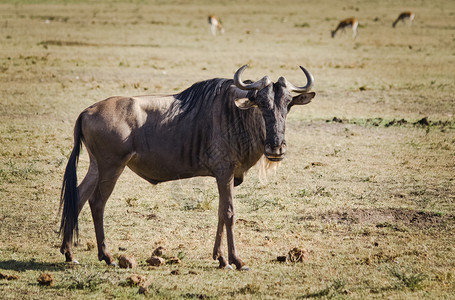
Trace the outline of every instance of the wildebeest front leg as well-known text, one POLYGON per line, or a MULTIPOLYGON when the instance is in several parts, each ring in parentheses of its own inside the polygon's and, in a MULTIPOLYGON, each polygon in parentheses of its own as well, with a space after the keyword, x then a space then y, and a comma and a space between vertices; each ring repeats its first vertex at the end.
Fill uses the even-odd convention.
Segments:
POLYGON ((227 262, 224 256, 223 255, 222 245, 222 241, 224 233, 224 218, 221 212, 221 205, 219 207, 218 216, 218 223, 216 236, 215 243, 213 251, 213 259, 215 260, 219 260, 220 265, 219 266, 220 268, 224 268, 227 266, 227 262))
POLYGON ((221 247, 221 241, 223 234, 223 229, 224 225, 226 228, 228 251, 228 259, 229 265, 234 264, 238 270, 247 269, 243 261, 238 256, 236 252, 234 236, 235 214, 233 199, 234 180, 232 175, 228 180, 217 179, 219 194, 219 210, 218 212, 219 216, 217 233, 214 250, 214 255, 220 262, 220 267, 227 266, 225 258, 222 256, 221 247))

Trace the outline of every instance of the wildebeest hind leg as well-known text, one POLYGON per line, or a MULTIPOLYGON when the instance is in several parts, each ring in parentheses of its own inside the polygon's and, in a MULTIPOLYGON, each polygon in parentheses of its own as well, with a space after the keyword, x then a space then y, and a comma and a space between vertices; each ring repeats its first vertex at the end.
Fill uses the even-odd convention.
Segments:
MULTIPOLYGON (((90 157, 90 164, 89 169, 85 177, 78 187, 79 200, 78 203, 78 215, 79 215, 84 205, 87 201, 92 195, 95 189, 97 183, 98 177, 98 171, 96 162, 93 157, 90 157)), ((67 262, 73 262, 77 263, 77 260, 75 260, 72 251, 72 247, 73 231, 65 231, 64 234, 62 245, 60 250, 62 254, 64 254, 67 262)))
POLYGON ((103 216, 106 203, 114 188, 118 178, 125 167, 124 166, 109 166, 108 168, 100 169, 99 178, 98 183, 92 196, 89 200, 94 225, 98 249, 98 260, 104 260, 109 266, 115 263, 111 254, 109 254, 105 241, 105 237, 103 225, 103 216))

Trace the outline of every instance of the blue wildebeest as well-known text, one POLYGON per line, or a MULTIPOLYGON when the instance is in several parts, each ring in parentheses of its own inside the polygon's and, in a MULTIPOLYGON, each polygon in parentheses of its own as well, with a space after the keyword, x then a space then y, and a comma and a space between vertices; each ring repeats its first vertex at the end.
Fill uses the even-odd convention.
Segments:
POLYGON ((286 152, 285 131, 285 120, 291 106, 308 104, 316 94, 309 91, 313 84, 313 76, 301 66, 308 83, 302 87, 295 86, 282 77, 274 84, 267 76, 256 82, 242 81, 241 75, 246 65, 235 73, 234 80, 217 78, 196 83, 179 94, 164 96, 112 97, 88 107, 78 116, 74 130, 74 145, 64 175, 60 206, 63 207, 60 231, 63 235, 61 250, 68 262, 76 262, 72 250, 73 231, 78 231, 78 215, 88 199, 95 228, 99 261, 104 260, 109 266, 116 263, 107 249, 103 225, 103 216, 106 203, 120 175, 126 166, 152 184, 197 176, 215 176, 219 193, 218 224, 212 258, 218 259, 221 267, 229 267, 233 263, 238 270, 247 268, 237 254, 234 241, 234 224, 233 187, 242 183, 245 173, 264 155, 269 160, 274 162, 282 160, 286 152), (90 160, 88 172, 78 188, 76 170, 82 142, 85 144, 90 160), (221 246, 225 228, 227 233, 228 259, 224 256, 221 246), (291 92, 296 92, 297 96, 291 96, 291 92))

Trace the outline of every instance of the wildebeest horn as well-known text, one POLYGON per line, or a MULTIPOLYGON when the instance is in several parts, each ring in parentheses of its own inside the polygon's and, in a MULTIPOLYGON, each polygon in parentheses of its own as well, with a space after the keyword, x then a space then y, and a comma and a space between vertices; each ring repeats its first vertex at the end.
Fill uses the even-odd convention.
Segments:
POLYGON ((286 87, 290 92, 303 93, 307 92, 308 91, 312 88, 314 81, 314 79, 310 72, 301 66, 300 67, 305 74, 305 75, 307 79, 307 83, 306 85, 302 87, 298 87, 286 80, 286 87))
POLYGON ((244 70, 248 65, 246 64, 237 70, 234 76, 234 80, 235 84, 239 89, 246 90, 259 90, 263 88, 271 83, 271 81, 268 76, 265 76, 260 80, 250 84, 246 84, 242 81, 241 76, 244 70))

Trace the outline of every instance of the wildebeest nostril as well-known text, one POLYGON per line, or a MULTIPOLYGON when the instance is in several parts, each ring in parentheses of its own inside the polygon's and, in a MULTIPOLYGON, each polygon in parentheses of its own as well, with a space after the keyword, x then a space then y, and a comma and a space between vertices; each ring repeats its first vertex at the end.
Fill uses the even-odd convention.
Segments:
POLYGON ((286 144, 284 141, 281 145, 273 146, 270 144, 266 144, 265 147, 265 154, 269 155, 278 156, 284 155, 286 151, 286 144))

